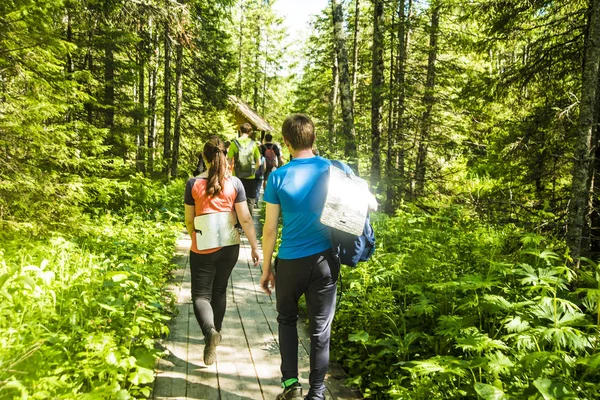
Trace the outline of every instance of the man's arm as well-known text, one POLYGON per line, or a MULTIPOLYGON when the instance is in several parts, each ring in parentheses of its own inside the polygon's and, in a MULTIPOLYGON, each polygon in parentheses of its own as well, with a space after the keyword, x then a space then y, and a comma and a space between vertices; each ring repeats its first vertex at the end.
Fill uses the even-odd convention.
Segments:
POLYGON ((260 285, 263 291, 270 295, 275 285, 275 278, 272 263, 272 259, 277 237, 279 216, 280 212, 280 205, 266 202, 266 212, 265 221, 263 229, 263 258, 262 275, 260 279, 260 285))
POLYGON ((282 166, 284 164, 282 154, 281 148, 280 150, 279 146, 275 145, 276 153, 278 161, 278 167, 282 166))
POLYGON ((255 171, 256 171, 260 168, 261 162, 261 154, 258 146, 255 146, 254 154, 255 160, 255 171))
POLYGON ((234 141, 232 141, 228 150, 227 157, 229 164, 231 167, 234 163, 234 160, 236 152, 234 149, 234 145, 236 150, 237 148, 237 146, 234 141))

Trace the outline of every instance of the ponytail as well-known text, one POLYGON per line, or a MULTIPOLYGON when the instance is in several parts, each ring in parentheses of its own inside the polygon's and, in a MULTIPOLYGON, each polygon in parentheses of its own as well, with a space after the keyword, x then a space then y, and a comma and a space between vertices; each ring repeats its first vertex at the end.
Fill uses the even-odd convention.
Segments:
POLYGON ((204 145, 203 154, 204 158, 210 165, 208 172, 208 180, 206 190, 207 195, 210 197, 218 195, 223 190, 225 177, 228 169, 225 146, 222 140, 216 136, 212 136, 204 145))

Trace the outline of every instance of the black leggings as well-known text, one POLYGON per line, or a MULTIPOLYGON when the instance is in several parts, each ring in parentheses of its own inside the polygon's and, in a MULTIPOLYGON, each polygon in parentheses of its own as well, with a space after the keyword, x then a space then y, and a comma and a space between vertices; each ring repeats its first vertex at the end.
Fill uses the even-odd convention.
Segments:
POLYGON ((216 252, 208 254, 198 254, 190 251, 191 285, 191 291, 195 316, 205 337, 209 333, 212 328, 221 331, 223 319, 225 314, 226 306, 226 292, 230 275, 238 259, 239 251, 239 245, 233 245, 224 247, 216 252))

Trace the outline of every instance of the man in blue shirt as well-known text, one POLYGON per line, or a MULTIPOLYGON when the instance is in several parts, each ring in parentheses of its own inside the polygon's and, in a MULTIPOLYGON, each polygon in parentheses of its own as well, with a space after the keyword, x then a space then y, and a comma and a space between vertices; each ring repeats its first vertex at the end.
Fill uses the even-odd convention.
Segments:
POLYGON ((312 149, 315 138, 314 125, 308 116, 294 113, 285 120, 282 127, 283 139, 293 158, 289 163, 273 171, 269 176, 264 196, 266 204, 266 215, 263 233, 263 271, 260 281, 261 288, 269 295, 275 287, 278 318, 283 392, 276 398, 280 400, 302 398, 302 389, 298 379, 298 340, 297 327, 299 298, 305 293, 311 338, 309 388, 307 399, 324 399, 325 385, 324 380, 328 367, 331 326, 335 311, 336 287, 340 266, 332 257, 330 231, 320 220, 327 193, 329 161, 313 154, 312 149), (278 251, 275 277, 272 258, 276 241, 280 213, 283 220, 282 238, 278 251))

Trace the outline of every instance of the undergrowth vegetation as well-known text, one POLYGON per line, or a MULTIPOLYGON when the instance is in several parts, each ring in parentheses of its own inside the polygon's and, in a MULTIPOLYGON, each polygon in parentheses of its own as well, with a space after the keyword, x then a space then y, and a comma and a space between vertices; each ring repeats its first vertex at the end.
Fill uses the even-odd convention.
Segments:
POLYGON ((62 204, 52 213, 58 220, 50 220, 39 203, 29 205, 29 212, 40 217, 27 219, 39 224, 4 221, 5 226, 0 235, 0 398, 60 398, 95 399, 143 397, 150 395, 149 383, 154 379, 153 367, 158 351, 155 347, 155 338, 168 333, 167 323, 173 312, 172 301, 164 286, 172 267, 172 255, 177 233, 180 229, 182 180, 166 185, 137 176, 122 181, 114 180, 71 186, 70 196, 78 196, 72 207, 62 204))
POLYGON ((600 277, 598 267, 589 260, 577 270, 568 267, 568 258, 562 243, 536 234, 528 234, 511 225, 493 227, 479 221, 475 214, 463 208, 449 207, 434 215, 414 210, 404 210, 391 217, 379 217, 375 222, 379 247, 371 260, 353 269, 343 269, 344 290, 333 327, 332 351, 350 375, 349 382, 359 387, 366 397, 405 399, 587 399, 600 398, 600 353, 598 347, 600 277))

